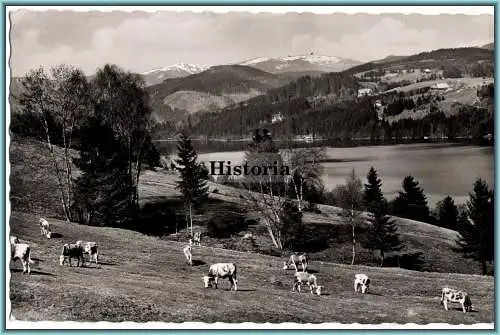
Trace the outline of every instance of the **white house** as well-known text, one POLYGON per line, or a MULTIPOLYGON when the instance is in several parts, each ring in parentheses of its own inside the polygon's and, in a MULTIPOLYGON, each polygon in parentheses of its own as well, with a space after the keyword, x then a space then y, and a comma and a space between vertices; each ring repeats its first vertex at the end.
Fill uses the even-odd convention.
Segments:
POLYGON ((373 90, 370 88, 361 88, 363 89, 358 89, 358 97, 367 96, 372 96, 373 94, 373 90))
POLYGON ((273 123, 281 122, 283 119, 283 115, 282 117, 281 113, 276 113, 278 114, 273 115, 271 121, 273 123))
POLYGON ((432 84, 431 89, 436 90, 446 90, 450 89, 450 86, 446 83, 437 83, 433 85, 432 84))

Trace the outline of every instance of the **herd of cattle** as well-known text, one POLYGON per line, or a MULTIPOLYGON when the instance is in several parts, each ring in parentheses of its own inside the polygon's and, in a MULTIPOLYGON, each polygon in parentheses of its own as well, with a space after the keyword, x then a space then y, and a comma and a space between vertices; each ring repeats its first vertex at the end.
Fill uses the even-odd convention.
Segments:
MULTIPOLYGON (((295 271, 292 288, 292 291, 300 292, 303 284, 307 285, 311 294, 321 295, 323 286, 318 285, 316 275, 307 272, 308 262, 307 255, 294 253, 289 258, 283 265, 283 269, 286 270, 293 266, 295 271), (298 271, 300 266, 303 271, 298 271)), ((64 244, 59 259, 62 267, 67 259, 70 267, 72 258, 77 258, 77 266, 85 266, 84 254, 89 254, 89 263, 93 260, 98 264, 98 246, 96 242, 78 240, 73 244, 64 244)), ((217 290, 218 279, 228 279, 231 285, 230 290, 237 290, 237 266, 233 263, 216 263, 209 266, 208 275, 202 277, 205 289, 214 286, 217 290)), ((20 260, 23 267, 23 273, 31 273, 30 264, 34 263, 31 259, 31 249, 29 245, 25 243, 20 243, 18 238, 14 236, 10 236, 11 252, 11 257, 12 261, 20 260)), ((442 289, 441 304, 448 311, 448 303, 460 303, 464 313, 472 311, 472 303, 470 297, 466 292, 446 287, 442 289)), ((363 294, 367 293, 371 283, 370 278, 365 274, 356 274, 354 278, 354 292, 363 294)), ((201 234, 197 231, 186 246, 182 249, 188 265, 193 265, 192 258, 193 245, 197 246, 201 246, 201 234)), ((41 235, 49 239, 52 235, 49 222, 43 218, 39 218, 39 223, 41 235)))

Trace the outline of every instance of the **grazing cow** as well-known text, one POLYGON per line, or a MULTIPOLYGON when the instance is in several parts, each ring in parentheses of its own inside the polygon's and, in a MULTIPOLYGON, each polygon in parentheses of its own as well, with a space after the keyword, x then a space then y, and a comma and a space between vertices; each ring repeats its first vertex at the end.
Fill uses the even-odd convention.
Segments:
POLYGON ((96 242, 87 241, 83 241, 79 240, 74 244, 78 245, 83 248, 83 253, 89 255, 89 261, 91 264, 93 257, 97 266, 98 263, 98 246, 96 242))
POLYGON ((189 244, 187 245, 183 248, 183 252, 186 258, 187 262, 187 264, 192 266, 192 245, 193 243, 191 239, 189 239, 189 244))
POLYGON ((203 277, 205 288, 207 288, 210 286, 212 281, 215 283, 215 287, 217 290, 218 278, 228 278, 231 284, 230 291, 234 287, 235 292, 237 289, 237 279, 236 277, 237 273, 237 269, 235 263, 217 263, 210 266, 209 270, 208 275, 203 277))
POLYGON ((201 233, 199 232, 195 232, 193 237, 194 245, 199 246, 201 245, 201 233))
POLYGON ((292 287, 292 291, 295 291, 296 288, 299 293, 300 293, 302 284, 307 284, 310 289, 311 294, 317 293, 316 294, 320 297, 323 286, 321 286, 317 285, 317 279, 315 275, 314 274, 310 274, 306 272, 297 272, 295 273, 294 282, 292 287))
POLYGON ((291 264, 292 265, 294 266, 296 273, 298 270, 298 265, 301 264, 302 266, 302 272, 305 272, 307 269, 308 263, 306 254, 299 254, 295 253, 290 256, 288 262, 284 262, 283 270, 287 270, 291 264))
POLYGON ((82 266, 84 266, 83 247, 77 244, 65 244, 62 249, 60 257, 60 266, 64 265, 66 256, 68 259, 69 265, 71 268, 71 258, 77 258, 77 266, 82 266), (80 261, 81 261, 81 265, 80 265, 80 261))
POLYGON ((18 258, 22 262, 23 268, 23 274, 27 272, 29 275, 31 271, 29 265, 35 263, 31 259, 31 250, 29 245, 24 243, 19 243, 18 237, 12 236, 10 237, 11 251, 11 260, 15 262, 18 258))
POLYGON ((466 292, 453 289, 446 287, 442 289, 441 301, 441 305, 444 305, 445 310, 448 310, 448 302, 455 303, 460 303, 462 307, 463 313, 472 311, 472 303, 470 297, 466 292))
POLYGON ((355 275, 354 286, 354 291, 356 294, 359 290, 362 294, 366 293, 370 285, 370 281, 371 282, 367 275, 363 274, 357 274, 355 275))
POLYGON ((49 239, 51 238, 51 234, 50 225, 48 221, 43 218, 41 218, 39 219, 39 223, 41 234, 41 235, 46 237, 49 239))

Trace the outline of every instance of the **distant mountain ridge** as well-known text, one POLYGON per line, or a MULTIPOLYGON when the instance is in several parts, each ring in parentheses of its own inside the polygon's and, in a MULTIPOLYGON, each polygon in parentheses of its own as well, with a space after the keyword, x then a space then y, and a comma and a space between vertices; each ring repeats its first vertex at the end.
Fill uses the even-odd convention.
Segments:
POLYGON ((250 66, 268 72, 276 74, 288 72, 301 72, 308 71, 331 72, 340 72, 363 63, 355 60, 342 58, 334 56, 316 55, 311 54, 309 55, 298 55, 270 58, 272 57, 262 57, 251 59, 238 63, 240 65, 250 66))
POLYGON ((140 74, 143 78, 147 86, 158 84, 168 79, 183 77, 202 72, 208 69, 211 66, 191 64, 182 63, 178 63, 166 67, 158 68, 147 71, 140 74))

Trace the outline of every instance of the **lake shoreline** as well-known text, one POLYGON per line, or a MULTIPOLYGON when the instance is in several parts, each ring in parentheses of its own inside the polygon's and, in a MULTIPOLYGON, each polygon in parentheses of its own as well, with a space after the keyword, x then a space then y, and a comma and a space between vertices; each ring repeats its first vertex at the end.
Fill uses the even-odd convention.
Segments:
MULTIPOLYGON (((310 141, 292 141, 276 140, 275 142, 279 149, 324 147, 329 148, 348 148, 405 145, 418 144, 443 144, 461 146, 478 146, 493 147, 495 141, 484 139, 479 139, 461 138, 453 140, 433 138, 427 139, 408 139, 396 140, 380 140, 376 141, 368 139, 344 140, 334 139, 330 139, 310 141)), ((243 151, 247 149, 252 140, 203 140, 195 138, 191 140, 194 147, 198 154, 202 154, 217 152, 222 152, 243 151)), ((177 139, 157 139, 153 141, 160 154, 171 154, 176 152, 177 143, 177 139)))

